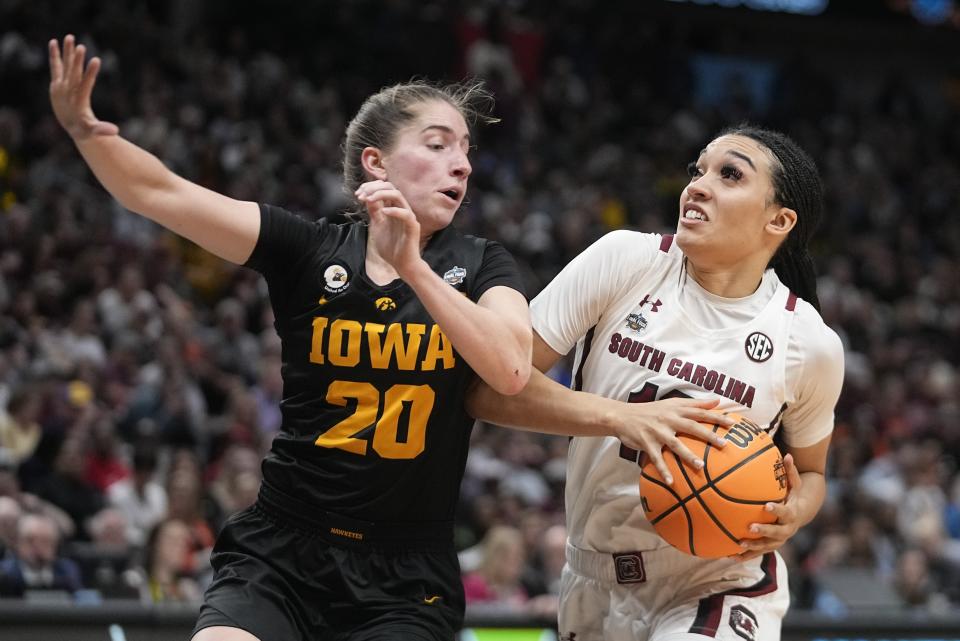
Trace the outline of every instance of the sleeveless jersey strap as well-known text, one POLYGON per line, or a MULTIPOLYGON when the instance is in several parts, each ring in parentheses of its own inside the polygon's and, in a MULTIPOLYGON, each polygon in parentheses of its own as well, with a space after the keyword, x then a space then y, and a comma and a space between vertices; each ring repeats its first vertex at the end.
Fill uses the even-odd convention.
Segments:
POLYGON ((794 292, 790 291, 787 301, 785 305, 786 310, 793 312, 796 308, 798 297, 794 292))

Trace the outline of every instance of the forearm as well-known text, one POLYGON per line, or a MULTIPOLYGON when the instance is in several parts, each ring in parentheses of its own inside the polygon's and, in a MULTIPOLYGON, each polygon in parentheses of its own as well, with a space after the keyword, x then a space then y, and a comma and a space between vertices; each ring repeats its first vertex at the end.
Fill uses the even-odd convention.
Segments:
POLYGON ((823 474, 816 471, 800 472, 801 483, 800 487, 794 490, 797 495, 797 518, 800 528, 812 521, 818 513, 824 501, 826 493, 826 482, 823 474))
POLYGON ((532 332, 527 318, 517 318, 517 314, 499 314, 472 301, 445 282, 421 260, 416 266, 402 276, 440 327, 455 348, 482 380, 489 382, 502 394, 516 394, 527 382, 530 372, 532 332))
POLYGON ((93 173, 108 192, 127 209, 150 217, 151 203, 157 200, 158 195, 171 190, 177 177, 155 156, 118 135, 112 136, 92 136, 75 142, 78 149, 93 173))
POLYGON ((529 382, 519 394, 508 396, 499 393, 482 381, 478 381, 468 394, 466 406, 469 414, 476 418, 501 425, 551 434, 570 436, 607 436, 615 434, 610 417, 616 410, 617 401, 591 394, 572 390, 554 381, 545 374, 534 368, 531 372, 529 382))
POLYGON ((260 221, 259 207, 256 203, 235 200, 197 185, 177 175, 166 167, 156 156, 117 135, 109 136, 92 136, 76 142, 78 149, 100 183, 126 208, 152 220, 214 254, 234 263, 242 263, 249 257, 258 238, 260 221))

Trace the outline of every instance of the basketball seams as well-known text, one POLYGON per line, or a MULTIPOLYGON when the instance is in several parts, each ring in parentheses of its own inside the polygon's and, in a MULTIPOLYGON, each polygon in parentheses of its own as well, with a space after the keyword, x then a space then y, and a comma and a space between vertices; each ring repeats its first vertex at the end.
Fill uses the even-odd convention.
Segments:
POLYGON ((775 446, 772 442, 759 450, 751 454, 715 478, 711 478, 706 463, 706 455, 705 458, 704 474, 707 480, 707 485, 703 489, 709 486, 721 497, 726 500, 733 503, 751 505, 760 505, 781 499, 774 499, 752 500, 732 498, 720 490, 716 483, 743 467, 747 464, 775 446))
POLYGON ((670 508, 662 513, 649 523, 655 524, 678 508, 682 508, 689 518, 689 514, 684 505, 688 498, 681 498, 679 494, 671 487, 659 479, 650 476, 645 473, 641 473, 641 478, 645 479, 661 487, 671 494, 675 500, 675 504, 670 508))
MULTIPOLYGON (((762 491, 769 479, 763 471, 779 453, 775 444, 761 433, 760 438, 734 439, 739 447, 729 452, 708 442, 685 434, 680 437, 689 450, 703 460, 702 477, 699 469, 688 468, 680 456, 667 448, 662 456, 676 479, 683 477, 686 489, 679 484, 667 485, 648 461, 641 469, 640 479, 650 483, 647 496, 661 512, 649 521, 658 531, 678 548, 696 556, 704 554, 709 558, 737 553, 725 551, 732 544, 739 545, 743 537, 735 536, 725 522, 729 518, 733 529, 741 529, 748 518, 764 520, 762 516, 754 515, 752 511, 769 502, 782 500, 782 497, 758 499, 738 498, 731 496, 741 493, 751 495, 776 494, 781 488, 769 487, 762 491), (717 538, 716 533, 710 531, 711 522, 726 538, 717 538), (711 465, 718 467, 717 474, 711 474, 711 465), (714 447, 719 451, 716 455, 709 451, 714 447), (697 502, 688 504, 694 497, 697 502), (753 486, 754 480, 761 485, 753 486), (687 493, 682 498, 680 492, 687 493), (683 549, 684 541, 688 547, 683 549), (699 506, 699 513, 694 506, 699 506)), ((724 431, 722 426, 715 423, 710 426, 713 435, 720 436, 724 431)), ((644 498, 644 508, 649 516, 653 515, 644 498)))
MULTIPOLYGON (((773 447, 772 443, 761 450, 752 454, 714 479, 710 477, 707 462, 711 448, 709 443, 703 442, 705 446, 704 461, 704 473, 707 481, 705 485, 699 488, 694 487, 682 464, 682 462, 676 454, 671 452, 677 460, 677 466, 683 475, 692 494, 682 497, 668 485, 661 480, 641 472, 641 478, 653 483, 668 491, 676 500, 675 504, 650 521, 651 524, 656 524, 678 508, 682 508, 690 517, 684 504, 695 497, 707 511, 712 520, 719 523, 703 502, 698 495, 708 489, 712 489, 722 498, 730 503, 753 505, 761 505, 776 499, 753 500, 739 499, 731 497, 719 490, 715 483, 722 480, 759 455, 773 447)), ((734 541, 739 542, 738 538, 727 533, 734 541)))
MULTIPOLYGON (((701 491, 695 488, 685 468, 677 455, 673 454, 677 460, 681 473, 684 477, 692 493, 691 497, 696 499, 706 514, 725 535, 733 542, 739 544, 741 539, 733 535, 716 516, 700 495, 701 491)), ((693 526, 691 520, 689 525, 691 538, 692 543, 693 526)), ((707 487, 711 487, 709 483, 702 489, 707 489, 707 487)), ((691 543, 691 550, 694 548, 691 543)), ((704 470, 707 470, 705 465, 704 470)))
POLYGON ((651 482, 663 488, 674 497, 675 503, 670 509, 665 511, 650 522, 654 524, 660 521, 678 508, 682 510, 686 519, 690 549, 692 555, 694 550, 693 541, 693 529, 691 516, 685 504, 687 499, 682 499, 676 491, 668 485, 643 473, 642 472, 641 476, 651 482))

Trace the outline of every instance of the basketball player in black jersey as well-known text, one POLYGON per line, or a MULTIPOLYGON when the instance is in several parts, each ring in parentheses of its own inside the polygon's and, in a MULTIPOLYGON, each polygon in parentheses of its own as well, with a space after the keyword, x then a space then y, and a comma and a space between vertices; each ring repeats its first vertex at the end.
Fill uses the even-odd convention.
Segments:
POLYGON ((461 235, 449 225, 465 194, 470 172, 468 120, 484 117, 477 106, 490 98, 477 86, 436 88, 420 82, 394 86, 369 97, 347 129, 344 162, 345 184, 369 216, 369 223, 308 222, 278 207, 230 199, 175 176, 155 157, 120 137, 116 125, 96 120, 89 103, 100 60, 84 61, 85 49, 66 36, 61 54, 57 41, 50 41, 51 96, 54 112, 101 183, 124 207, 150 218, 225 259, 251 267, 265 276, 283 349, 283 426, 262 466, 264 479, 257 504, 228 521, 211 556, 215 572, 195 629, 194 641, 315 641, 329 639, 452 639, 462 622, 464 602, 451 525, 472 423, 464 411, 464 393, 474 373, 503 394, 518 393, 530 375, 531 333, 526 302, 513 258, 497 243, 461 235))

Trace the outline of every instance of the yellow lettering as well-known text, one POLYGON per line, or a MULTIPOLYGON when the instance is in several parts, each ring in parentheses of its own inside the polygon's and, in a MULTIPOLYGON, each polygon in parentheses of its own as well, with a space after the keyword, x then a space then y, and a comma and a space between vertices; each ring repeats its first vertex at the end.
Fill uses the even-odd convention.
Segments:
POLYGON ((315 317, 312 324, 313 328, 311 350, 309 357, 310 362, 318 364, 324 364, 324 360, 322 344, 324 333, 328 323, 328 319, 324 317, 315 317))
POLYGON ((434 324, 432 327, 427 350, 421 365, 422 371, 431 371, 435 369, 437 360, 443 359, 442 369, 450 369, 454 367, 456 362, 451 343, 449 341, 438 325, 434 324))
POLYGON ((358 365, 360 358, 360 349, 362 326, 357 321, 338 319, 332 323, 330 334, 329 356, 330 364, 347 367, 352 367, 358 365), (343 338, 345 332, 347 336, 346 352, 344 354, 343 338))
POLYGON ((380 400, 379 391, 369 383, 341 381, 332 381, 325 400, 332 405, 347 407, 349 399, 356 399, 356 408, 354 412, 322 434, 316 439, 315 444, 322 447, 337 448, 360 455, 366 454, 368 444, 366 440, 355 438, 356 434, 370 426, 376 421, 380 400))
POLYGON ((425 434, 428 422, 435 400, 435 393, 429 385, 416 386, 395 384, 384 395, 383 413, 377 424, 373 439, 373 448, 381 457, 391 459, 412 459, 422 453, 425 447, 425 434), (406 403, 410 408, 406 435, 402 441, 400 435, 400 417, 406 403))
POLYGON ((396 353, 398 369, 412 371, 416 366, 416 358, 419 351, 422 336, 425 332, 426 327, 422 324, 406 324, 406 341, 403 327, 398 323, 394 323, 386 328, 386 341, 384 346, 381 339, 384 332, 384 326, 380 324, 367 323, 364 328, 367 333, 370 351, 371 367, 379 369, 386 369, 390 367, 391 354, 396 353))

